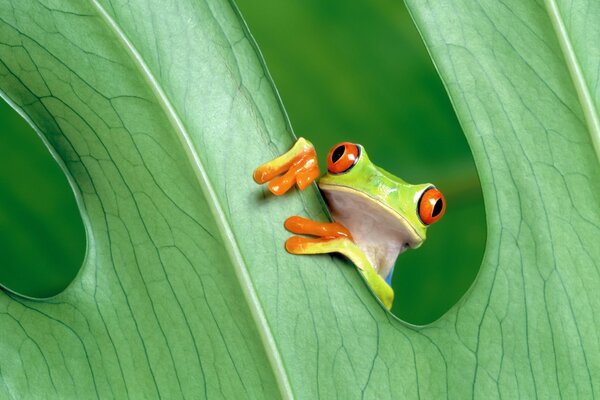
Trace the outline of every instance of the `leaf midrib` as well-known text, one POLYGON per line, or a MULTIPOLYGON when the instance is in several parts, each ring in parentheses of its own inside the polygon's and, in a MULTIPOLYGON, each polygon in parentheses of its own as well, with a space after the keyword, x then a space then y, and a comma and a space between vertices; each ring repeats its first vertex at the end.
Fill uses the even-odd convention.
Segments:
POLYGON ((600 117, 595 107, 594 102, 586 82, 566 28, 555 0, 545 0, 546 8, 566 62, 582 108, 588 128, 589 133, 595 150, 598 162, 600 160, 600 117))
POLYGON ((110 30, 122 44, 136 66, 149 85, 157 100, 177 134, 193 168, 220 231, 224 238, 224 244, 235 271, 241 288, 258 330, 275 377, 282 397, 290 399, 294 397, 281 357, 265 315, 250 277, 247 266, 243 258, 233 232, 225 214, 219 203, 217 195, 211 183, 200 158, 194 147, 190 136, 176 111, 160 85, 139 53, 111 16, 97 0, 90 0, 91 4, 97 11, 110 30))

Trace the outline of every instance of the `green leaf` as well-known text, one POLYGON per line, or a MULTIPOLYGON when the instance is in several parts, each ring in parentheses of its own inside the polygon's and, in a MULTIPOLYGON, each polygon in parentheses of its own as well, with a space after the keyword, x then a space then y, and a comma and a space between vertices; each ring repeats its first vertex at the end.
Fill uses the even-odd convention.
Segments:
MULTIPOLYGON (((95 393, 100 397, 187 397, 270 398, 289 390, 273 335, 249 275, 248 264, 260 265, 264 254, 244 258, 232 229, 236 224, 247 232, 259 232, 251 221, 263 219, 262 230, 273 230, 267 210, 257 210, 261 191, 250 191, 250 172, 256 161, 272 155, 292 142, 273 90, 233 8, 223 3, 200 4, 190 1, 146 9, 145 2, 114 5, 96 2, 62 2, 50 3, 3 2, 0 6, 0 79, 3 93, 24 113, 58 153, 72 179, 88 230, 88 254, 79 276, 63 294, 45 302, 31 302, 5 295, 0 298, 2 337, 0 348, 0 397, 37 397, 86 398, 95 393), (265 149, 265 142, 278 140, 272 131, 283 137, 279 148, 265 149), (238 220, 231 220, 231 209, 238 220)), ((261 248, 261 242, 247 240, 245 247, 261 248)), ((288 200, 288 206, 303 207, 299 199, 288 200)), ((271 263, 270 279, 278 265, 271 263)))
POLYGON ((550 17, 542 5, 519 2, 408 2, 453 100, 475 156, 486 197, 489 235, 485 261, 473 288, 458 305, 434 324, 418 329, 399 323, 379 306, 353 268, 333 257, 292 257, 283 252, 283 219, 293 213, 325 218, 316 190, 275 199, 254 185, 249 174, 255 166, 288 148, 293 139, 273 86, 233 5, 225 1, 129 2, 74 1, 16 2, 0 3, 0 89, 27 117, 60 156, 74 186, 88 230, 88 255, 79 275, 65 293, 41 303, 0 294, 0 397, 187 397, 268 398, 293 395, 300 398, 489 396, 520 397, 590 397, 600 392, 600 344, 595 313, 599 305, 600 168, 592 146, 597 97, 598 52, 595 48, 597 9, 579 4, 550 17), (559 41, 552 21, 561 20, 568 34, 559 41), (560 42, 566 38, 574 55, 567 64, 560 42))
MULTIPOLYGON (((485 198, 489 233, 485 259, 478 279, 462 303, 430 329, 445 329, 447 323, 454 326, 454 333, 444 341, 454 342, 452 355, 466 351, 464 359, 449 358, 448 389, 452 394, 534 398, 590 398, 600 395, 600 346, 598 310, 600 306, 600 249, 597 243, 600 233, 600 156, 598 120, 600 99, 599 75, 600 65, 599 31, 600 3, 585 0, 532 2, 513 1, 447 2, 406 1, 445 83, 473 152, 480 175, 485 198), (466 387, 455 387, 462 380, 466 387)), ((441 354, 450 354, 443 346, 441 354)))

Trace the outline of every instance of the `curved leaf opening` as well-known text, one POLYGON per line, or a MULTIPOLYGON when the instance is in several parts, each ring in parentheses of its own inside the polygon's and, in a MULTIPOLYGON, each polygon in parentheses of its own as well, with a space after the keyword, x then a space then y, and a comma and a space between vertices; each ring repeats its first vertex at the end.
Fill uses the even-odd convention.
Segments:
POLYGON ((471 152, 442 84, 423 43, 403 3, 360 2, 350 5, 343 1, 279 3, 275 0, 237 0, 244 16, 263 52, 297 134, 306 137, 315 144, 322 172, 326 165, 326 156, 330 146, 343 141, 352 141, 364 145, 374 163, 411 183, 433 182, 442 190, 448 201, 447 214, 429 230, 427 239, 421 248, 401 254, 396 263, 392 285, 395 290, 394 314, 402 320, 417 325, 431 323, 451 308, 466 292, 473 283, 481 265, 486 241, 486 221, 481 187, 471 152))
POLYGON ((86 245, 85 230, 72 189, 59 165, 34 130, 9 104, 0 98, 0 183, 0 253, 2 257, 0 272, 0 287, 25 297, 41 299, 54 296, 64 290, 75 278, 82 265, 86 245))

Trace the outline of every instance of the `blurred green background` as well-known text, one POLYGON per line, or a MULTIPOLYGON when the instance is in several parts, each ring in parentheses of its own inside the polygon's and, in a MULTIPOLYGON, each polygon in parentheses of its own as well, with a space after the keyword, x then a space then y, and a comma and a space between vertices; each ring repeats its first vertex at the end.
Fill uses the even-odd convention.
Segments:
MULTIPOLYGON (((297 135, 306 137, 315 144, 323 167, 328 149, 339 141, 353 141, 364 145, 373 162, 412 183, 432 182, 440 188, 447 198, 448 206, 445 217, 429 229, 427 240, 419 250, 406 252, 398 258, 393 281, 396 297, 393 312, 402 319, 417 324, 428 323, 438 318, 464 294, 477 275, 485 244, 485 217, 480 185, 470 152, 440 80, 419 36, 403 4, 397 1, 377 0, 342 1, 292 0, 236 0, 262 51, 297 135)), ((83 259, 85 245, 84 232, 73 197, 64 176, 36 136, 15 113, 2 104, 0 114, 0 248, 4 256, 0 270, 0 281, 14 290, 40 297, 62 287, 72 279, 83 259)))

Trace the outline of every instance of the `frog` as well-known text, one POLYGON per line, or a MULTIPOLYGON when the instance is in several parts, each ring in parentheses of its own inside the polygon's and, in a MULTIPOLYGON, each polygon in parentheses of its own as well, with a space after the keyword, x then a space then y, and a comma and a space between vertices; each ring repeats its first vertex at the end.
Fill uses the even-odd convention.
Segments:
POLYGON ((306 255, 338 253, 346 257, 355 265, 374 294, 388 311, 392 309, 394 293, 391 283, 394 266, 399 255, 407 250, 419 248, 425 240, 428 227, 441 219, 446 209, 446 201, 440 190, 431 183, 411 184, 372 163, 362 145, 349 142, 338 143, 331 148, 327 156, 327 172, 321 177, 314 146, 309 140, 300 137, 288 151, 256 168, 253 174, 254 181, 261 185, 267 183, 268 190, 275 196, 282 196, 295 185, 302 191, 315 181, 324 198, 332 221, 320 222, 299 216, 292 216, 285 220, 284 227, 295 235, 288 238, 285 243, 286 252, 296 255, 306 255))

